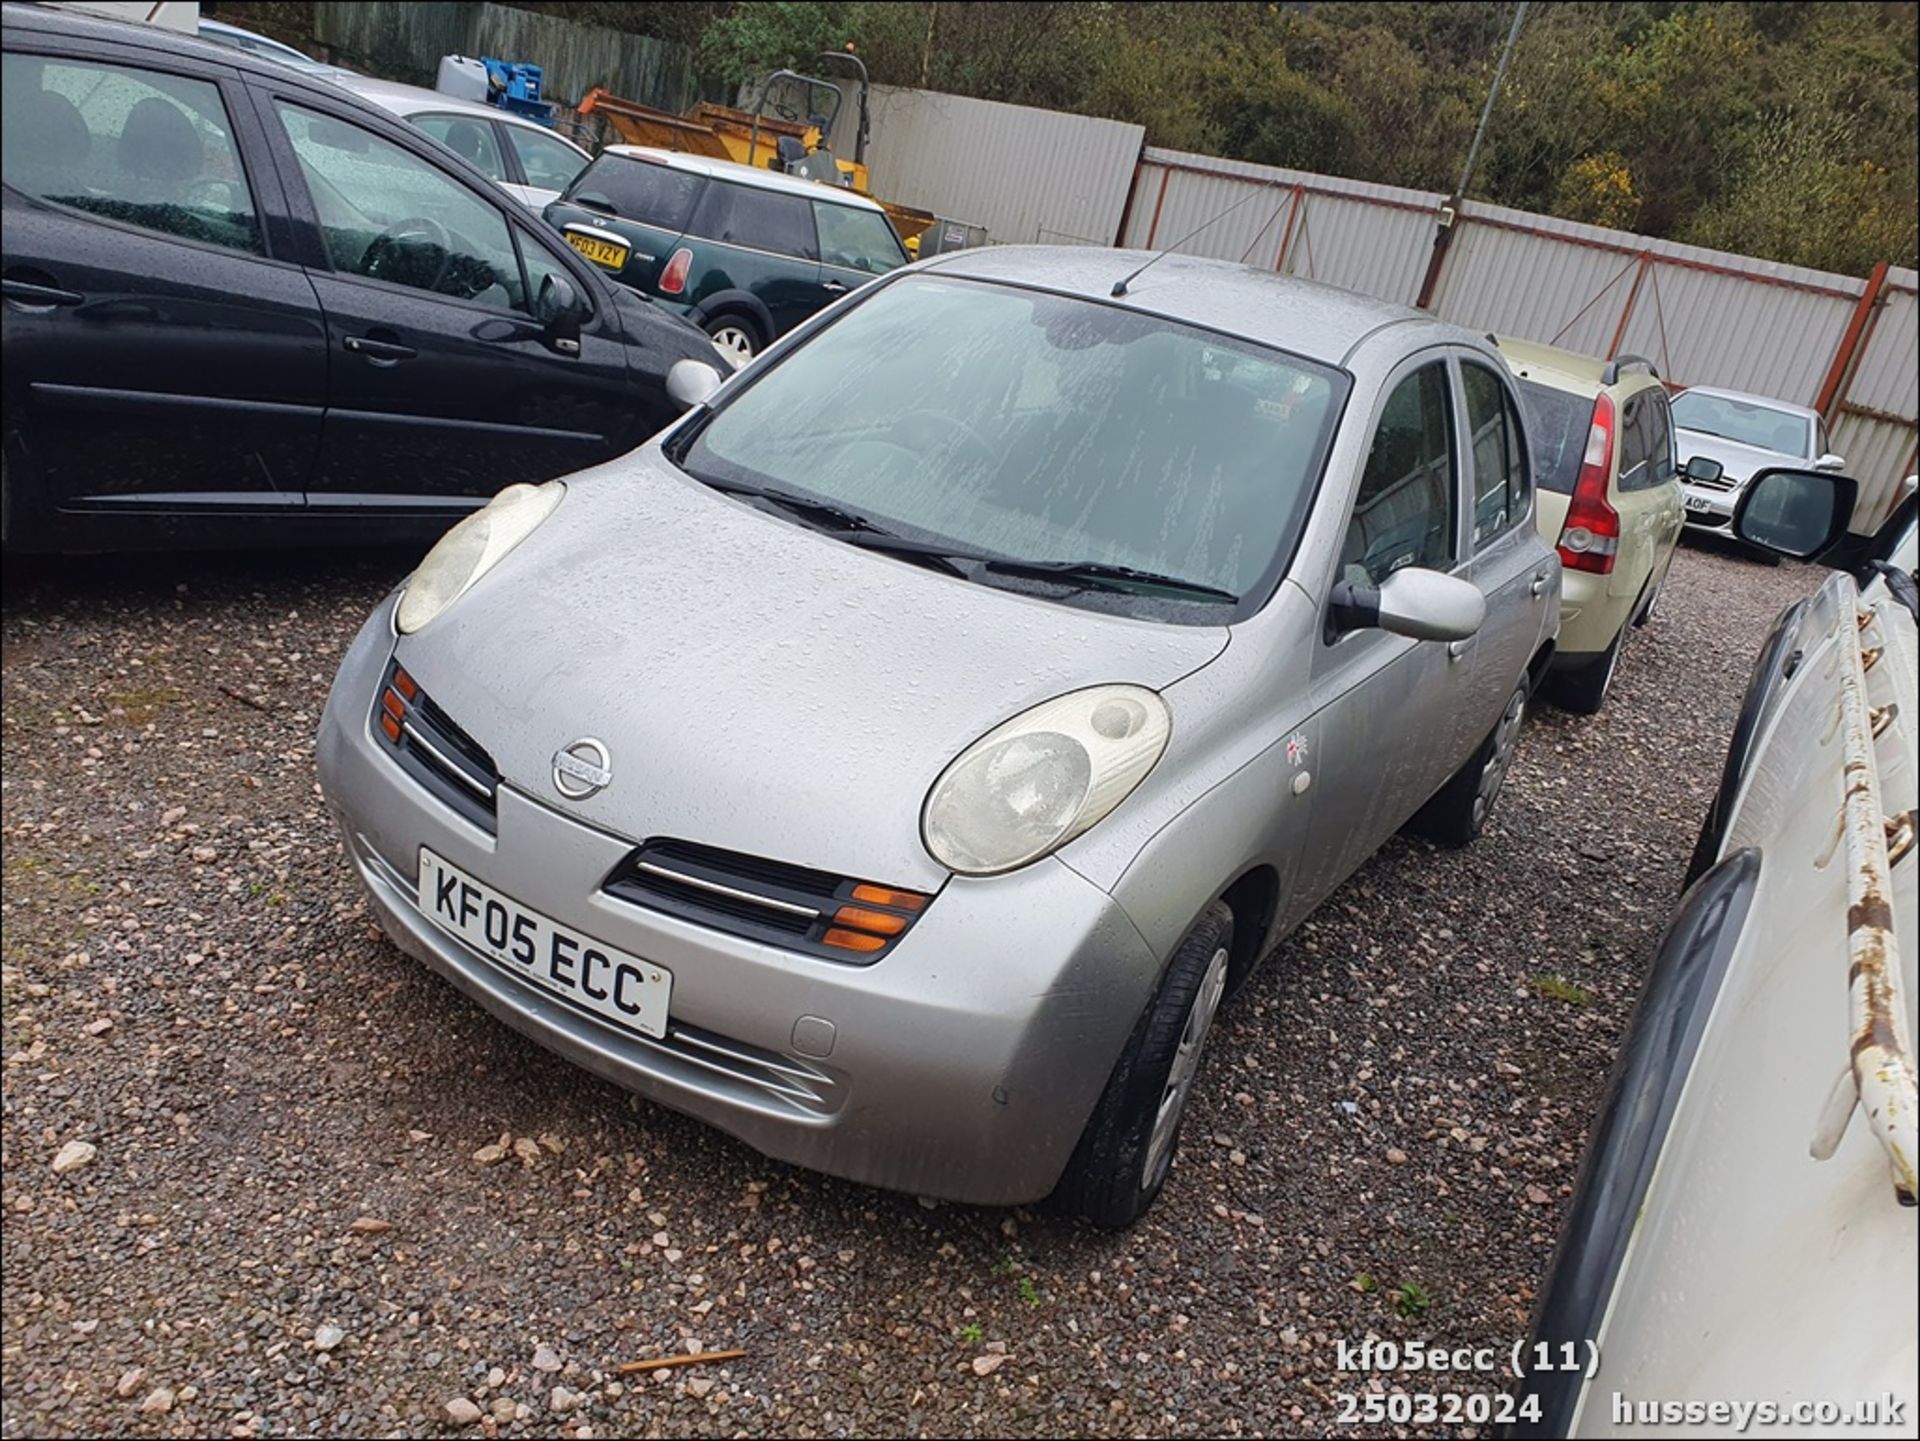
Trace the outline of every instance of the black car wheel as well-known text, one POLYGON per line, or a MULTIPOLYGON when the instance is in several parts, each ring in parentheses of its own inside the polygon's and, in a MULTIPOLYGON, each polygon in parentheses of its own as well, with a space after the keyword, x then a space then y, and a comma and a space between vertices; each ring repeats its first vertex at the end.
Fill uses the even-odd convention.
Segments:
POLYGON ((1410 821, 1407 828, 1444 846, 1462 847, 1479 835, 1500 793, 1516 753, 1531 686, 1531 677, 1522 677, 1491 732, 1457 772, 1410 821))
POLYGON ((1157 1197, 1171 1168, 1181 1123, 1206 1040, 1226 989, 1232 948, 1233 914, 1223 902, 1209 905, 1175 951, 1157 993, 1137 1023, 1051 1199, 1053 1205, 1106 1228, 1126 1227, 1143 1215, 1157 1197))

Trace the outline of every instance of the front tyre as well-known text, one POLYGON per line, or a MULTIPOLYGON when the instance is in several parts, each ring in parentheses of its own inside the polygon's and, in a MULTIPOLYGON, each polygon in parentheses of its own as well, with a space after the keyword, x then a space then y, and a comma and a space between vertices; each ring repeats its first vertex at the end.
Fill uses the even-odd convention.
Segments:
POLYGON ((1492 731, 1458 771, 1408 823, 1408 828, 1442 845, 1456 848, 1467 844, 1479 835, 1504 785, 1518 746, 1531 683, 1530 677, 1522 676, 1492 731))
POLYGON ((1157 993, 1137 1023, 1051 1199, 1053 1205, 1107 1229, 1129 1226, 1149 1209, 1162 1189, 1177 1149, 1178 1133, 1203 1049, 1227 986, 1234 921, 1227 905, 1216 901, 1205 911, 1175 951, 1157 993))

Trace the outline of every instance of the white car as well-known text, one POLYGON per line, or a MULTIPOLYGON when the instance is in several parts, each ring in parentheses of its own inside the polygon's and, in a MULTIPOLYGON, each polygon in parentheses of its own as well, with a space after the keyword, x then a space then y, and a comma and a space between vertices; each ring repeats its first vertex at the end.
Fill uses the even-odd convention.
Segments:
POLYGON ((528 207, 538 212, 559 195, 592 158, 585 150, 537 122, 488 105, 449 96, 433 90, 344 73, 330 78, 353 94, 396 115, 463 156, 528 207))
POLYGON ((1680 459, 1688 473, 1683 487, 1686 525, 1700 530, 1726 532, 1741 492, 1749 479, 1766 467, 1792 466, 1827 471, 1843 471, 1846 461, 1832 451, 1823 417, 1814 409, 1763 396, 1697 385, 1672 398, 1671 409, 1680 459), (1709 467, 1687 466, 1696 457, 1717 463, 1721 472, 1715 477, 1709 467))
POLYGON ((1536 1312, 1519 1436, 1914 1434, 1920 1322, 1917 1300, 1915 1012, 1920 857, 1914 855, 1917 758, 1915 534, 1911 493, 1875 537, 1843 535, 1855 483, 1804 468, 1755 475, 1732 524, 1740 540, 1839 568, 1818 591, 1784 611, 1760 654, 1680 904, 1648 972, 1536 1312))
POLYGON ((310 77, 330 79, 355 76, 353 71, 318 60, 291 46, 257 33, 213 19, 203 17, 198 20, 196 33, 201 39, 288 67, 310 77))

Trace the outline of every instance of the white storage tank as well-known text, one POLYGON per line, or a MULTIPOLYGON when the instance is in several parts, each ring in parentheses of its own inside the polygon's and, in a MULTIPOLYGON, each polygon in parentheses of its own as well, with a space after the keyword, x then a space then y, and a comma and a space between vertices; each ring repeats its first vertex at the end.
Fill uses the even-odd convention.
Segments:
POLYGON ((448 55, 440 59, 435 87, 437 92, 462 99, 485 103, 488 99, 488 83, 486 67, 481 60, 457 55, 448 55))

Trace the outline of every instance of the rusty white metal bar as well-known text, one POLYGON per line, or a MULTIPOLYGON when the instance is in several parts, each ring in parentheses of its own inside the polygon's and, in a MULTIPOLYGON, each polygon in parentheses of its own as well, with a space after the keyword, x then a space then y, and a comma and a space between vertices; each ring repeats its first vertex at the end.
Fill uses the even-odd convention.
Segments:
POLYGON ((1842 725, 1845 741, 1845 794, 1843 818, 1848 864, 1848 935, 1851 1042, 1850 1077, 1844 1074, 1827 1106, 1811 1148, 1816 1159, 1833 1155, 1856 1105, 1887 1155, 1892 1179, 1904 1202, 1920 1199, 1915 1160, 1920 1159, 1920 1091, 1901 987, 1898 953, 1893 933, 1891 869, 1874 746, 1873 711, 1869 704, 1860 632, 1874 617, 1866 611, 1859 626, 1839 625, 1842 725))

